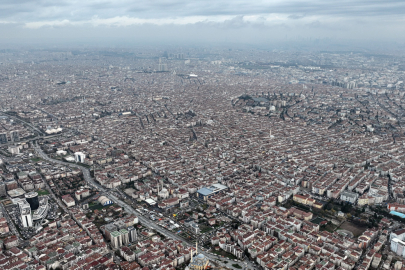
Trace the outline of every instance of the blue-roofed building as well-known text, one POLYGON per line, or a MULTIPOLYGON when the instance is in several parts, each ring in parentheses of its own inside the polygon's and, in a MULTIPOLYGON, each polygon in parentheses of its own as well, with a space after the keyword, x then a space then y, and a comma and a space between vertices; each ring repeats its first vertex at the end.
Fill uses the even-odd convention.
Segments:
POLYGON ((206 201, 209 198, 227 189, 228 189, 228 187, 224 185, 220 184, 214 184, 209 187, 204 187, 198 190, 197 193, 197 197, 202 200, 206 201))
POLYGON ((402 213, 395 211, 391 211, 390 214, 398 216, 402 218, 405 218, 405 214, 403 213, 402 213))

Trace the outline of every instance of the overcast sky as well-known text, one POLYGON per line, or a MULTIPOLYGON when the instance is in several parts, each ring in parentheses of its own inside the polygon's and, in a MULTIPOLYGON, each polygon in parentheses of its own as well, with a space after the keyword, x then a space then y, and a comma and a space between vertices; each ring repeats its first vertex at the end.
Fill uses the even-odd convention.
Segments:
POLYGON ((324 39, 342 42, 375 42, 380 41, 405 42, 405 0, 310 0, 306 1, 292 0, 256 0, 250 1, 242 0, 125 0, 0 0, 0 42, 36 42, 45 41, 64 42, 68 40, 72 42, 104 41, 109 44, 118 43, 124 40, 135 42, 157 42, 174 44, 203 42, 261 44, 283 41, 295 42, 307 39, 324 39))

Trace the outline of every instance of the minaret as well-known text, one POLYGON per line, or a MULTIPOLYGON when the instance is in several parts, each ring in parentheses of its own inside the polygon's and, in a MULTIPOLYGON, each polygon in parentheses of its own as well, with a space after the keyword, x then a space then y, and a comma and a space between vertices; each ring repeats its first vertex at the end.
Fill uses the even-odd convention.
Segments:
POLYGON ((194 262, 193 261, 193 252, 191 248, 190 251, 190 255, 191 255, 190 259, 190 263, 194 262))

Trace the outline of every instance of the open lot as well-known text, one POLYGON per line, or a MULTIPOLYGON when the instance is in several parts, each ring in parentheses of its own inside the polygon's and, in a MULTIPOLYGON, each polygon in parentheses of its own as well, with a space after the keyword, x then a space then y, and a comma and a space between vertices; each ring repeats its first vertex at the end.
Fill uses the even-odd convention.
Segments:
POLYGON ((332 233, 336 230, 337 226, 333 224, 329 224, 329 223, 326 225, 321 227, 320 230, 323 231, 327 231, 331 233, 332 233))
POLYGON ((325 220, 319 217, 317 217, 311 220, 311 222, 315 224, 319 224, 323 221, 325 220))
POLYGON ((48 195, 49 193, 49 191, 44 189, 45 190, 38 190, 37 192, 39 196, 44 195, 48 195))
POLYGON ((357 237, 361 235, 367 228, 368 227, 362 227, 347 221, 346 221, 338 228, 341 229, 347 230, 353 233, 354 237, 357 237))
POLYGON ((200 226, 200 231, 201 233, 205 233, 210 232, 213 228, 211 226, 201 225, 200 226))
POLYGON ((221 249, 217 251, 214 249, 213 249, 210 251, 218 255, 234 260, 232 259, 236 259, 236 257, 232 254, 225 251, 221 249))
POLYGON ((35 163, 42 160, 40 157, 33 157, 35 158, 31 158, 31 161, 35 163))
POLYGON ((89 209, 94 210, 100 210, 104 208, 108 209, 110 207, 114 205, 112 204, 104 206, 101 204, 97 202, 90 202, 89 205, 89 209))

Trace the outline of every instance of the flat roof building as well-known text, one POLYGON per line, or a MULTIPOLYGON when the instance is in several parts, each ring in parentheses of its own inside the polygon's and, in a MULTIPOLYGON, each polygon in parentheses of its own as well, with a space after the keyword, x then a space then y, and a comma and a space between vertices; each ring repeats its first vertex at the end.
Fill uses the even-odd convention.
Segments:
POLYGON ((156 205, 156 201, 152 200, 154 199, 149 199, 149 198, 145 200, 145 202, 152 206, 155 205, 156 205))
POLYGON ((340 198, 343 202, 344 201, 354 204, 357 200, 359 196, 359 194, 354 192, 351 192, 346 190, 342 192, 340 198))
POLYGON ((18 197, 24 195, 26 193, 23 189, 19 188, 18 188, 11 190, 7 191, 8 195, 12 198, 18 197))
POLYGON ((220 184, 214 184, 209 187, 204 187, 198 190, 197 193, 197 197, 205 201, 212 196, 217 194, 227 189, 228 189, 228 187, 224 185, 220 184))

